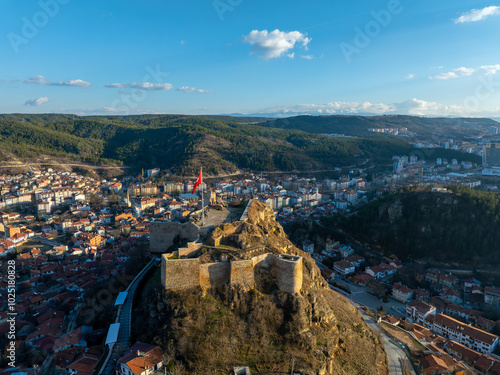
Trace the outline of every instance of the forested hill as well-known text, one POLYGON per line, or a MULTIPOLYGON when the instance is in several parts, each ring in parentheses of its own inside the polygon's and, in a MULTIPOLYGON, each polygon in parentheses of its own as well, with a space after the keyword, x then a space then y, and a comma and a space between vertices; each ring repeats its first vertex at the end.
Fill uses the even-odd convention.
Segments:
POLYGON ((431 118, 414 116, 398 115, 372 116, 354 116, 336 115, 334 116, 299 116, 280 119, 269 120, 261 123, 258 125, 276 128, 301 130, 313 133, 328 134, 341 134, 366 137, 374 136, 374 133, 369 133, 368 128, 406 128, 410 131, 424 136, 454 134, 455 136, 468 135, 472 135, 479 131, 492 126, 500 126, 500 123, 488 118, 431 118))
MULTIPOLYGON (((4 159, 10 153, 27 160, 42 155, 64 156, 94 164, 121 163, 134 168, 171 168, 175 173, 183 175, 194 175, 201 166, 207 174, 222 174, 244 169, 256 171, 298 171, 332 169, 337 166, 348 165, 370 158, 388 164, 393 155, 411 154, 412 146, 397 138, 381 135, 369 138, 338 138, 291 129, 280 129, 248 124, 209 119, 197 116, 174 115, 91 116, 83 117, 61 114, 8 114, 0 116, 0 148, 4 159)), ((476 156, 456 153, 459 160, 470 160, 476 156)))
POLYGON ((359 209, 354 215, 343 219, 341 225, 346 232, 368 245, 373 249, 388 255, 394 254, 401 259, 411 258, 464 263, 471 265, 500 264, 500 258, 500 194, 475 190, 460 186, 454 186, 447 192, 418 191, 417 188, 405 188, 398 192, 376 200, 359 209))

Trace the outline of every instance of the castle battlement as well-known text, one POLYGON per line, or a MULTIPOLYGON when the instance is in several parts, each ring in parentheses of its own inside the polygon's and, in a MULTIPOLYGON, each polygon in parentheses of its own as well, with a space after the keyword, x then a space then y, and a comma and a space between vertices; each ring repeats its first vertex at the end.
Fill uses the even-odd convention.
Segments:
POLYGON ((267 269, 275 278, 279 290, 292 294, 300 292, 302 287, 303 273, 302 257, 283 254, 266 253, 249 259, 224 262, 202 263, 200 258, 186 259, 169 259, 164 253, 161 258, 161 281, 165 289, 182 290, 199 287, 206 289, 221 287, 228 284, 242 286, 247 289, 255 288, 256 273, 267 269))

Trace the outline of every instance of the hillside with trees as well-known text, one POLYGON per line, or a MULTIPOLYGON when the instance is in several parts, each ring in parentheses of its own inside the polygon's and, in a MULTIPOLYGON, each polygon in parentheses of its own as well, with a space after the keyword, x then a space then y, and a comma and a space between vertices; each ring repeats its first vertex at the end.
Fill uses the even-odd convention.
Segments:
POLYGON ((324 224, 337 225, 350 235, 358 239, 372 249, 389 256, 394 254, 401 259, 422 259, 430 261, 462 263, 472 265, 498 265, 500 261, 500 252, 498 246, 500 239, 500 194, 476 190, 461 186, 448 187, 448 192, 432 192, 429 188, 407 187, 398 192, 379 198, 356 211, 353 215, 344 217, 338 222, 334 219, 325 219, 324 224))
MULTIPOLYGON (((171 169, 174 173, 182 175, 194 175, 201 166, 208 175, 231 173, 243 169, 258 171, 289 171, 330 170, 339 166, 351 165, 370 158, 378 162, 390 164, 392 155, 410 154, 416 151, 406 141, 385 135, 373 137, 343 138, 333 137, 292 129, 283 129, 205 118, 197 116, 171 115, 92 116, 84 117, 60 114, 8 114, 0 116, 0 151, 28 160, 40 155, 49 155, 65 157, 97 165, 114 163, 118 165, 124 164, 136 169, 158 167, 171 169)), ((478 162, 476 155, 460 154, 460 159, 478 162)))

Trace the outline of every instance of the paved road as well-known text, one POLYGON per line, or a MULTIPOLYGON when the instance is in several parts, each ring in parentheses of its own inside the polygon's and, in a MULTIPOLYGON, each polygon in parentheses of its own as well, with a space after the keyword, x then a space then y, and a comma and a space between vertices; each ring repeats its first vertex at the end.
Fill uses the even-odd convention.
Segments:
POLYGON ((117 341, 113 346, 111 354, 103 369, 98 374, 109 375, 115 374, 115 365, 117 360, 122 357, 124 352, 130 347, 130 337, 132 304, 133 302, 135 292, 142 278, 155 263, 155 258, 149 263, 144 268, 132 282, 127 289, 127 297, 121 308, 120 318, 114 323, 120 323, 120 326, 117 341))
POLYGON ((372 318, 361 310, 358 310, 362 313, 363 318, 373 331, 379 332, 382 342, 383 343, 388 357, 390 374, 393 375, 404 375, 403 363, 407 358, 405 351, 391 340, 372 318))
MULTIPOLYGON (((376 333, 380 333, 380 337, 386 351, 388 359, 389 369, 390 370, 389 375, 404 375, 404 370, 403 365, 407 360, 407 356, 405 351, 397 344, 381 329, 373 318, 367 314, 362 310, 360 305, 354 301, 350 300, 346 292, 341 292, 334 290, 338 293, 348 298, 349 302, 353 304, 358 310, 361 314, 363 318, 370 328, 376 333)), ((410 365, 410 373, 415 374, 413 370, 412 370, 410 365)))

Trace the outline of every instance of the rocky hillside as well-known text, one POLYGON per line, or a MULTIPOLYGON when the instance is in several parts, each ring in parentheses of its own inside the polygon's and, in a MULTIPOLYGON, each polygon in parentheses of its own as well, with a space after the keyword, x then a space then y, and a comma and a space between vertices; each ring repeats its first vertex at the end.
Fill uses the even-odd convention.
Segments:
MULTIPOLYGON (((171 371, 180 374, 229 374, 234 366, 243 365, 250 366, 252 373, 290 372, 292 357, 295 370, 305 374, 387 374, 386 355, 379 340, 363 321, 359 313, 345 298, 330 290, 310 256, 293 246, 274 217, 272 210, 260 202, 254 201, 249 210, 247 220, 226 224, 215 229, 205 243, 220 243, 222 247, 238 252, 243 257, 247 249, 264 244, 269 252, 295 254, 303 257, 303 285, 300 293, 292 295, 279 291, 270 280, 261 280, 255 288, 248 290, 227 285, 217 290, 192 290, 180 293, 162 290, 158 282, 152 287, 145 289, 134 313, 136 326, 141 328, 134 333, 136 339, 143 342, 153 342, 165 349, 171 371)), ((205 257, 221 250, 216 249, 205 253, 205 257)))

